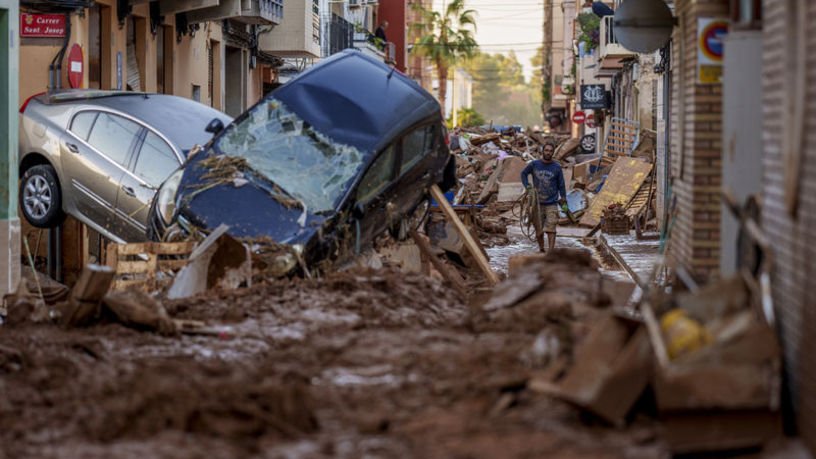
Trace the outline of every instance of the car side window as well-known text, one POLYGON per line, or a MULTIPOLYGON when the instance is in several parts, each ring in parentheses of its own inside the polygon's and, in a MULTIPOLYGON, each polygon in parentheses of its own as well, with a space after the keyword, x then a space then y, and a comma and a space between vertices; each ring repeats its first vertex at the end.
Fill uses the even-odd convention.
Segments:
POLYGON ((158 187, 179 166, 179 162, 172 148, 162 139, 158 135, 148 131, 136 161, 134 172, 137 176, 152 186, 158 187))
POLYGON ((393 177, 393 172, 396 159, 396 150, 392 144, 378 157, 367 171, 358 188, 357 197, 357 202, 365 202, 375 196, 389 184, 393 177))
POLYGON ((84 111, 75 115, 71 123, 70 131, 82 140, 87 141, 91 129, 98 113, 93 111, 84 111))
POLYGON ((403 139, 402 160, 400 170, 400 176, 410 169, 417 163, 430 151, 434 148, 434 126, 426 126, 417 129, 406 135, 403 139))
POLYGON ((125 167, 126 165, 129 150, 140 129, 140 125, 125 118, 107 113, 99 113, 98 117, 92 128, 88 141, 95 148, 112 160, 125 167))

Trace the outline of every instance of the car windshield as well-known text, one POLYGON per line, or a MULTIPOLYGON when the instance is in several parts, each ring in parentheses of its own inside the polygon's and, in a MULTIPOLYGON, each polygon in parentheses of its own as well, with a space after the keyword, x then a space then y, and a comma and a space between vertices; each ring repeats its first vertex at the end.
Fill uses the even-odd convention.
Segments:
POLYGON ((252 169, 268 179, 304 204, 312 212, 320 212, 334 209, 363 164, 364 156, 362 152, 351 146, 336 143, 312 127, 278 100, 270 98, 252 108, 241 121, 231 124, 223 135, 216 140, 214 145, 217 151, 226 155, 244 158, 252 169))

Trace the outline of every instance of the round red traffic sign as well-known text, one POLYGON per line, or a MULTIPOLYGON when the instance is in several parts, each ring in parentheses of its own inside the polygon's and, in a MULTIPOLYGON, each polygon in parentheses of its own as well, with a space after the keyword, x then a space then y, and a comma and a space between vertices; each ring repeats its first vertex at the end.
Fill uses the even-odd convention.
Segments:
POLYGON ((83 63, 83 56, 82 49, 78 44, 74 44, 71 48, 68 57, 68 77, 69 83, 72 88, 80 88, 82 84, 84 72, 83 63))
POLYGON ((594 128, 596 127, 594 113, 589 113, 586 118, 586 127, 590 128, 594 128))
POLYGON ((586 118, 585 113, 582 111, 576 111, 573 115, 571 120, 577 124, 582 124, 585 122, 586 118))

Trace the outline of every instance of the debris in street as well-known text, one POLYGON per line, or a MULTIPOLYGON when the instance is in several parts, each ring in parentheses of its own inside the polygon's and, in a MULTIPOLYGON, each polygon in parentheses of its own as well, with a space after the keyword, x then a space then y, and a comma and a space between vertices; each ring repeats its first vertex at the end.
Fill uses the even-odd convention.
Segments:
POLYGON ((593 323, 585 339, 577 345, 573 354, 566 364, 556 363, 557 369, 549 369, 534 377, 530 383, 531 389, 554 396, 591 412, 612 424, 621 427, 625 425, 625 418, 652 379, 651 366, 651 351, 647 332, 640 322, 608 312, 593 323))
POLYGON ((665 430, 665 438, 673 452, 680 453, 726 450, 761 446, 780 434, 780 420, 781 354, 775 330, 764 320, 758 305, 760 299, 753 296, 740 278, 718 280, 693 293, 679 294, 668 304, 644 304, 642 308, 657 363, 654 384, 657 404, 665 430), (692 426, 697 433, 690 436, 692 426))
MULTIPOLYGON (((641 159, 622 157, 617 159, 606 180, 601 191, 591 202, 589 208, 580 221, 582 225, 593 227, 600 222, 603 212, 609 205, 617 203, 625 206, 635 195, 647 179, 652 169, 652 164, 641 159)), ((587 189, 592 189, 590 184, 587 189)))
POLYGON ((221 225, 196 247, 190 255, 187 264, 179 271, 167 293, 167 298, 174 299, 187 297, 198 294, 210 289, 234 289, 243 284, 251 284, 252 272, 252 263, 248 247, 226 234, 229 228, 225 225, 221 225))
POLYGON ((196 242, 163 242, 161 243, 152 243, 108 244, 106 263, 115 271, 116 275, 112 288, 114 290, 122 290, 130 288, 136 288, 146 291, 155 291, 170 285, 176 273, 187 264, 187 259, 195 246, 196 242))
POLYGON ((631 221, 624 208, 624 206, 618 203, 613 203, 606 207, 603 211, 601 220, 602 230, 605 234, 614 235, 629 234, 632 226, 631 221))

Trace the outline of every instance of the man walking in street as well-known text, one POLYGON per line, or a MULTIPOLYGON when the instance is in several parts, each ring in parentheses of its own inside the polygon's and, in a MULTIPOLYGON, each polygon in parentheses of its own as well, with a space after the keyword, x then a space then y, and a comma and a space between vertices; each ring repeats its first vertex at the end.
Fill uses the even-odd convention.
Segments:
POLYGON ((543 146, 541 160, 533 160, 521 171, 521 182, 530 193, 535 188, 538 201, 540 222, 536 222, 536 238, 540 251, 544 252, 543 232, 547 234, 548 249, 551 251, 555 248, 557 223, 559 218, 559 204, 566 203, 566 193, 564 176, 560 164, 552 160, 555 148, 553 144, 548 143, 543 146), (532 186, 527 177, 532 174, 533 178, 532 186), (544 231, 538 231, 539 227, 544 231))

